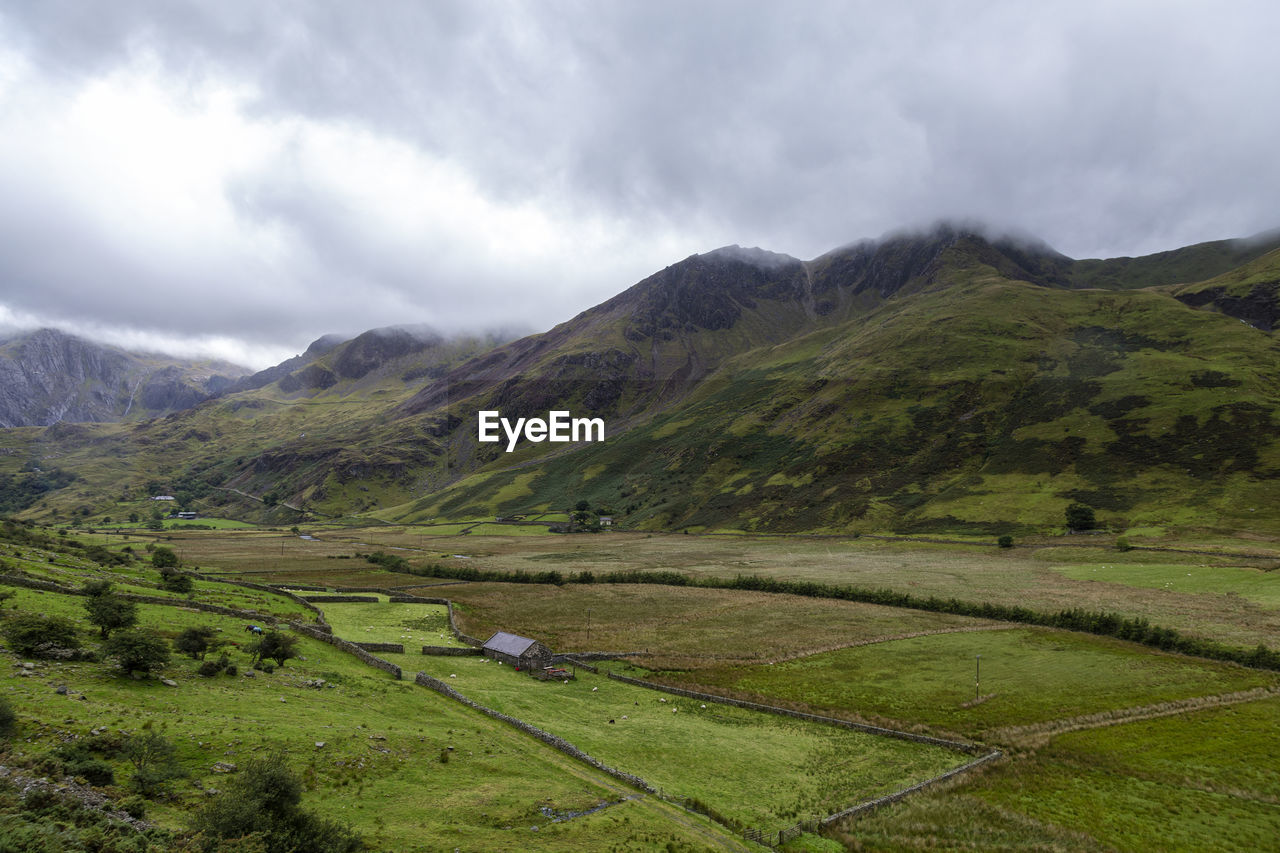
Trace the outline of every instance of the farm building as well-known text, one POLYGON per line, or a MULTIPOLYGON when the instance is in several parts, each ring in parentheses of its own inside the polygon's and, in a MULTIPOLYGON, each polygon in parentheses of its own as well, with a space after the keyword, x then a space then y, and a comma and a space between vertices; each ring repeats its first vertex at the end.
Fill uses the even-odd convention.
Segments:
POLYGON ((504 632, 496 632, 483 646, 483 652, 488 657, 517 667, 522 670, 539 670, 551 664, 553 654, 550 649, 535 640, 504 632))

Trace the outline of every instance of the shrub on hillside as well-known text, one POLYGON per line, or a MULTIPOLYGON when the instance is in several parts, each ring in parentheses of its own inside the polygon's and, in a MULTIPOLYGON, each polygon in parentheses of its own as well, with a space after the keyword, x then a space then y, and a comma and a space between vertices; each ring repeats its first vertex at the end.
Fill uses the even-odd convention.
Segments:
POLYGON ((26 612, 20 612, 7 620, 1 630, 10 648, 21 654, 39 657, 67 657, 63 652, 81 648, 75 625, 69 620, 62 617, 26 612))
POLYGON ((203 808, 196 816, 193 829, 199 833, 197 839, 200 849, 208 853, 221 849, 220 841, 224 839, 259 840, 266 851, 306 851, 310 853, 354 853, 364 848, 362 838, 348 827, 323 818, 301 807, 302 784, 281 754, 251 759, 242 770, 229 780, 223 793, 203 808))

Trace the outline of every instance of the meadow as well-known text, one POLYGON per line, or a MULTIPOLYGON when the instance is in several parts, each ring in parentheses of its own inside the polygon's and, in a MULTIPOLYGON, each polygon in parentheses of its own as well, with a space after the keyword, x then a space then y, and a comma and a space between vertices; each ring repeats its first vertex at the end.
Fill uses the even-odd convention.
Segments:
POLYGON ((485 658, 426 657, 410 652, 405 627, 421 618, 423 604, 337 603, 326 605, 326 614, 338 636, 361 641, 406 643, 406 654, 378 653, 409 672, 420 671, 444 680, 469 698, 562 737, 607 764, 640 776, 669 795, 699 800, 729 820, 774 832, 805 818, 818 817, 931 776, 968 760, 958 752, 823 725, 667 696, 578 670, 577 679, 538 681, 485 658))
MULTIPOLYGON (((1136 850, 1258 848, 1280 833, 1273 741, 1280 680, 1274 673, 1162 652, 1111 638, 854 602, 747 591, 643 584, 460 582, 387 571, 360 556, 380 549, 418 567, 434 564, 532 572, 679 571, 693 577, 782 576, 1051 607, 1089 606, 1141 615, 1229 643, 1275 642, 1266 542, 1244 559, 1247 542, 1191 553, 1116 550, 1088 541, 1014 548, 883 540, 626 534, 432 537, 415 528, 314 528, 312 542, 276 531, 166 531, 152 536, 204 571, 271 582, 392 587, 453 599, 461 629, 478 637, 503 629, 539 638, 557 651, 597 649, 643 653, 608 665, 682 686, 940 735, 954 734, 1005 748, 1006 760, 834 828, 829 836, 854 850, 947 849, 1136 850), (974 702, 974 661, 981 654, 981 696, 974 702)), ((218 786, 212 763, 283 746, 306 774, 309 804, 350 821, 387 850, 433 849, 458 837, 478 849, 746 849, 718 826, 649 796, 563 823, 546 824, 541 805, 559 812, 636 795, 611 779, 413 684, 392 680, 325 645, 304 640, 304 659, 255 677, 198 679, 194 661, 175 658, 168 671, 179 688, 121 679, 101 664, 39 664, 41 669, 76 678, 111 717, 47 714, 34 677, 7 676, 33 755, 52 746, 56 730, 161 725, 186 737, 180 756, 202 786, 218 786), (337 686, 316 690, 301 685, 317 677, 337 686)), ((450 644, 441 605, 392 604, 381 594, 377 604, 321 604, 339 637, 405 643, 408 654, 384 654, 411 674, 425 669, 475 700, 554 732, 598 758, 740 825, 776 829, 904 785, 966 760, 956 753, 669 696, 585 673, 567 684, 533 681, 480 658, 432 658, 415 653, 420 644, 450 644)), ((82 556, 27 546, 0 545, 0 556, 16 569, 71 585, 110 572, 122 590, 159 594, 149 565, 100 569, 82 556)), ((242 643, 243 623, 169 607, 145 607, 143 623, 171 636, 187 624, 214 624, 242 643)), ((206 796, 193 786, 150 808, 163 824, 177 828, 206 796)), ((277 596, 197 581, 196 597, 264 608, 277 596)), ((19 589, 18 605, 80 616, 81 600, 19 589)), ((145 555, 145 538, 112 536, 110 547, 145 555)), ((807 836, 794 850, 834 843, 807 836)))
POLYGON ((1280 748, 1274 735, 1280 725, 1280 699, 1274 698, 1056 736, 1046 747, 1007 764, 974 775, 962 783, 929 792, 874 813, 842 828, 836 837, 860 850, 960 849, 1032 849, 1050 851, 1153 850, 1169 851, 1270 850, 1280 835, 1280 748))
MULTIPOLYGON (((255 755, 281 752, 305 782, 304 806, 351 825, 377 850, 432 851, 462 845, 472 849, 521 851, 579 849, 676 850, 747 849, 711 822, 620 786, 617 782, 502 725, 408 682, 397 682, 325 644, 303 638, 300 657, 271 673, 251 672, 246 655, 227 645, 241 673, 204 678, 195 674, 197 661, 176 657, 164 674, 179 686, 122 677, 106 663, 38 662, 28 677, 19 666, 0 668, 0 692, 18 713, 18 729, 4 760, 9 766, 38 766, 42 757, 74 737, 88 738, 91 729, 105 729, 108 735, 157 730, 174 744, 187 777, 172 784, 171 795, 147 803, 147 818, 175 831, 189 825, 192 814, 226 778, 213 765, 242 762, 255 755), (541 809, 562 813, 592 808, 603 803, 618 803, 593 815, 555 823, 541 809), (306 686, 319 678, 327 683, 322 689, 306 686)), ((211 625, 222 637, 243 638, 242 621, 169 607, 142 605, 139 623, 171 637, 188 625, 211 625)), ((8 608, 64 615, 83 623, 82 599, 20 588, 8 608)), ((107 786, 108 796, 122 798, 130 769, 123 762, 115 766, 119 786, 107 786)))
POLYGON ((740 695, 802 703, 821 710, 854 713, 903 725, 920 724, 981 739, 989 739, 992 730, 1188 698, 1210 696, 1264 687, 1280 687, 1280 676, 1232 665, 1170 655, 1118 640, 1060 631, 1020 628, 1008 630, 941 634, 901 639, 835 651, 776 664, 728 667, 712 665, 694 671, 653 674, 659 680, 719 687, 740 695))

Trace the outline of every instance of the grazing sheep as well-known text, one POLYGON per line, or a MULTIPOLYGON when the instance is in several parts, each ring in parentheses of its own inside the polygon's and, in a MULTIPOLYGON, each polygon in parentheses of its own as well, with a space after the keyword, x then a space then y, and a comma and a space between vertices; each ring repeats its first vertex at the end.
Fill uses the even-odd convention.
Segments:
POLYGON ((457 677, 456 673, 454 674, 450 674, 449 678, 455 678, 457 677))
POLYGON ((678 710, 679 709, 674 707, 671 709, 673 714, 676 713, 677 713, 678 710))
POLYGON ((596 692, 598 691, 598 687, 593 687, 592 690, 592 692, 596 692))
POLYGON ((701 704, 701 709, 706 709, 706 705, 705 704, 701 704))

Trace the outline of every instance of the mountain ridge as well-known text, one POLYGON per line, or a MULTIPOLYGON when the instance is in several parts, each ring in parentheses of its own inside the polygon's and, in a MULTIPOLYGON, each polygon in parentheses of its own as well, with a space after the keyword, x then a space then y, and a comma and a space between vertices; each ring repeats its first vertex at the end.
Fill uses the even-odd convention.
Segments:
MULTIPOLYGON (((1147 263, 1169 281, 1141 287, 1082 287, 1076 262, 1031 239, 991 237, 966 228, 944 227, 850 244, 806 262, 762 250, 725 247, 678 261, 543 334, 455 349, 427 342, 412 354, 395 355, 396 334, 330 346, 257 388, 237 391, 164 418, 93 438, 144 470, 176 466, 195 501, 222 500, 228 487, 259 495, 272 490, 325 514, 371 513, 387 521, 486 516, 569 506, 581 498, 616 510, 619 524, 633 527, 833 532, 866 529, 990 531, 1051 524, 1066 503, 1083 499, 1125 523, 1186 523, 1188 501, 1215 524, 1255 524, 1241 501, 1270 502, 1280 480, 1279 401, 1267 378, 1277 350, 1269 331, 1232 320, 1244 303, 1256 321, 1274 308, 1280 253, 1250 246, 1251 259, 1200 283, 1180 284, 1181 272, 1240 259, 1210 244, 1147 263), (514 419, 561 409, 606 419, 611 431, 604 443, 566 446, 527 443, 513 452, 476 442, 476 411, 493 408, 514 419), (390 346, 366 372, 360 347, 390 346)), ((106 462, 85 436, 45 434, 23 440, 55 447, 86 476, 51 504, 103 503, 106 462)))

